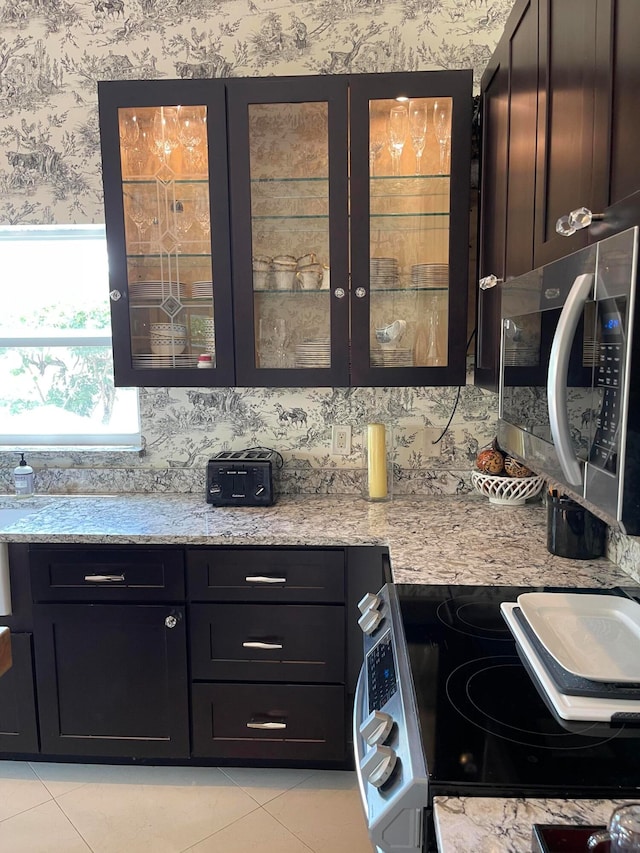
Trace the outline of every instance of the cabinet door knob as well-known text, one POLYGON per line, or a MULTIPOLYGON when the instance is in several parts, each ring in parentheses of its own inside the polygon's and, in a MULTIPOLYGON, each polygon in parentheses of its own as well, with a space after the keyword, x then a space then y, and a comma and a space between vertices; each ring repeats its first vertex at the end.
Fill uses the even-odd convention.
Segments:
POLYGON ((340 299, 344 298, 345 294, 345 292, 344 288, 339 287, 334 290, 334 296, 339 299, 340 299))
POLYGON ((492 274, 486 276, 479 279, 479 288, 482 290, 486 290, 495 287, 498 283, 502 283, 504 279, 499 278, 492 274))
POLYGON ((560 216, 556 223, 555 229, 558 234, 568 237, 573 235, 576 231, 590 226, 593 221, 603 220, 604 214, 598 214, 594 213, 589 209, 583 206, 572 211, 567 215, 560 216))
POLYGON ((176 616, 170 615, 165 618, 165 626, 170 629, 175 628, 177 624, 178 620, 176 616))
POLYGON ((115 290, 110 291, 109 295, 111 300, 113 301, 117 301, 122 297, 122 293, 120 291, 113 289, 115 290))
POLYGON ((366 290, 366 289, 362 287, 358 287, 355 291, 355 294, 357 298, 361 299, 366 296, 367 291, 366 290))

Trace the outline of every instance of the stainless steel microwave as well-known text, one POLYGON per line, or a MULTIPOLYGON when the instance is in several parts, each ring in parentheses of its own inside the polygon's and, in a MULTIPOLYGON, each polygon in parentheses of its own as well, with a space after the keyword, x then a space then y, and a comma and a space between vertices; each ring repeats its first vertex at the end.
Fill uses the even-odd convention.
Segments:
POLYGON ((633 227, 502 285, 501 307, 502 323, 498 439, 501 447, 530 465, 533 470, 561 484, 567 493, 592 505, 628 534, 640 535, 640 330, 636 303, 638 266, 638 227, 633 227))

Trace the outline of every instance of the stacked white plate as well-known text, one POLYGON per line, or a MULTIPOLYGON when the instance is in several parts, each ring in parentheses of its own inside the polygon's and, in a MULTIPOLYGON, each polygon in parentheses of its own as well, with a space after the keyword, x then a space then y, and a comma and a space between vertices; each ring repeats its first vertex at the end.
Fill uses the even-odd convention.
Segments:
POLYGON ((518 596, 517 602, 502 602, 501 611, 521 651, 534 673, 536 682, 560 717, 567 720, 616 722, 615 715, 621 713, 640 714, 640 701, 636 698, 640 677, 640 603, 622 596, 585 593, 526 593, 518 596), (557 685, 558 671, 572 678, 572 689, 565 692, 557 685), (553 677, 538 648, 550 659, 557 670, 553 677), (518 607, 523 624, 517 617, 518 607))
POLYGON ((398 269, 398 262, 397 258, 378 257, 374 258, 370 258, 370 289, 390 289, 398 287, 399 280, 398 269))
POLYGON ((212 299, 213 291, 213 283, 210 279, 209 281, 197 281, 192 283, 191 288, 191 293, 193 298, 207 298, 212 299))
POLYGON ((330 341, 328 338, 307 339, 295 347, 295 364, 297 368, 307 368, 330 367, 331 362, 330 341))
POLYGON ((195 367, 197 364, 197 355, 185 354, 168 355, 150 354, 139 354, 133 356, 133 366, 139 368, 171 368, 175 367, 182 368, 195 367))
POLYGON ((186 289, 184 284, 179 282, 155 281, 138 281, 129 283, 129 293, 131 297, 140 300, 148 299, 155 301, 165 299, 171 295, 178 298, 184 298, 186 294, 186 289))
POLYGON ((413 354, 411 348, 397 348, 392 350, 384 349, 372 349, 371 354, 371 365, 375 367, 404 367, 413 366, 413 354))
POLYGON ((539 351, 537 347, 529 346, 518 346, 511 348, 505 348, 504 357, 504 362, 506 366, 526 366, 535 367, 539 365, 539 351))
POLYGON ((411 269, 411 282, 413 287, 420 288, 447 288, 449 284, 449 268, 448 264, 427 264, 423 263, 413 265, 411 269))

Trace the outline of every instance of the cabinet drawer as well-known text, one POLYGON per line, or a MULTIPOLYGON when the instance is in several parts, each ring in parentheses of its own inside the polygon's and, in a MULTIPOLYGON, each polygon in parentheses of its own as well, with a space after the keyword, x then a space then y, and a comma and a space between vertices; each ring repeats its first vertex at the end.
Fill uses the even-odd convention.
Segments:
POLYGON ((192 698, 193 728, 193 755, 198 757, 335 761, 343 761, 345 757, 345 719, 344 690, 341 686, 290 685, 194 684, 192 698))
POLYGON ((232 681, 327 682, 344 683, 345 645, 344 606, 233 604, 196 604, 191 607, 190 630, 192 677, 198 679, 232 681))
POLYGON ((189 596, 192 601, 239 601, 344 603, 344 550, 286 549, 253 549, 242 547, 237 549, 190 549, 187 554, 189 596))
POLYGON ((184 599, 184 559, 182 549, 171 550, 140 548, 115 549, 111 548, 97 549, 54 547, 39 548, 35 546, 30 549, 32 592, 34 601, 115 601, 159 601, 184 599))

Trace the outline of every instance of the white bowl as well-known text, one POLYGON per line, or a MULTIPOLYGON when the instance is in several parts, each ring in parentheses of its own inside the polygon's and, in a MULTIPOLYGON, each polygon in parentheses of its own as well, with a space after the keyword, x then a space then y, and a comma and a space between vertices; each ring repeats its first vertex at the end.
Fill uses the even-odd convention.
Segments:
POLYGON ((162 337, 179 338, 186 337, 187 331, 186 325, 182 324, 160 323, 152 323, 150 326, 151 335, 155 337, 162 337))
POLYGON ((170 341, 164 340, 160 342, 152 338, 150 343, 152 353, 158 355, 174 355, 181 354, 186 348, 186 339, 170 341))
POLYGON ((544 483, 544 478, 536 475, 529 477, 518 478, 512 477, 486 474, 475 470, 471 475, 472 484, 479 493, 489 498, 490 503, 501 505, 510 505, 514 506, 523 505, 527 499, 535 496, 540 492, 544 483))

